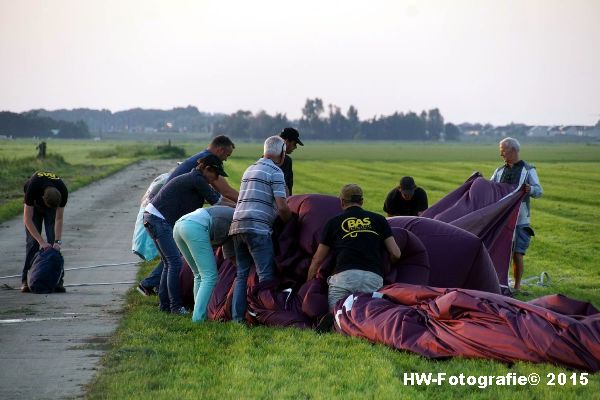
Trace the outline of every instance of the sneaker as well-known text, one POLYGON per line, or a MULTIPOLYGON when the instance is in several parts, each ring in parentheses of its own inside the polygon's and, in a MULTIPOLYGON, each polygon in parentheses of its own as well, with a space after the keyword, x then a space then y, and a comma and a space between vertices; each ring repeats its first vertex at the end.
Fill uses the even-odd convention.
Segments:
POLYGON ((180 308, 174 311, 171 311, 172 314, 181 315, 187 315, 191 312, 184 307, 180 307, 180 308))
POLYGON ((136 288, 138 292, 144 296, 150 296, 154 295, 154 292, 152 288, 149 288, 144 286, 140 283, 141 284, 138 284, 137 288, 136 288))
POLYGON ((58 286, 54 289, 55 294, 56 293, 65 293, 66 291, 66 290, 62 284, 58 286))
POLYGON ((22 293, 30 293, 30 289, 27 283, 22 283, 21 287, 20 289, 22 293))
POLYGON ((334 319, 333 315, 334 314, 328 313, 322 317, 315 328, 315 331, 320 334, 323 333, 329 332, 333 330, 334 319))

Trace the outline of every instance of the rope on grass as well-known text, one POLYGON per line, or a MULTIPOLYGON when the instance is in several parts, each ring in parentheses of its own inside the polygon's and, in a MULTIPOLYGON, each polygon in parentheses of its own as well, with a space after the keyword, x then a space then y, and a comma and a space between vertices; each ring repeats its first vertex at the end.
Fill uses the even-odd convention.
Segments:
POLYGON ((66 284, 62 285, 66 288, 67 287, 75 287, 96 286, 105 286, 112 285, 129 284, 129 285, 139 283, 136 281, 123 281, 119 282, 109 282, 87 283, 80 283, 66 284))
MULTIPOLYGON (((136 264, 140 261, 131 261, 129 262, 120 263, 104 264, 96 265, 80 267, 67 268, 63 270, 65 271, 70 271, 88 269, 99 268, 128 265, 135 264, 136 264)), ((17 275, 1 276, 0 279, 7 279, 12 278, 21 277, 21 274, 15 274, 17 275)))

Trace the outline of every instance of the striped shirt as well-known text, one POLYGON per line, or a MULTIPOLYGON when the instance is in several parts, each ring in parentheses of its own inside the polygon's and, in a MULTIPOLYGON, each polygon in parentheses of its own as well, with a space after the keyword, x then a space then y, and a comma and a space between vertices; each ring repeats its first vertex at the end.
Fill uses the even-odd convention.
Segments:
POLYGON ((238 200, 229 233, 231 235, 250 232, 260 234, 270 234, 273 222, 277 215, 277 210, 275 198, 286 198, 285 182, 282 170, 270 159, 262 158, 253 164, 244 172, 241 183, 238 200))

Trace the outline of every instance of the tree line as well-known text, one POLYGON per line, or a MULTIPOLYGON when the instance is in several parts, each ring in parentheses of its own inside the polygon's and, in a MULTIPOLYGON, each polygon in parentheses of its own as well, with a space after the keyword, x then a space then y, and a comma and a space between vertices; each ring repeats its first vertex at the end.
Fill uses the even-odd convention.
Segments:
POLYGON ((326 114, 322 98, 306 99, 300 120, 295 121, 289 120, 285 114, 276 113, 273 117, 264 111, 260 111, 255 115, 249 111, 240 110, 224 117, 213 125, 212 133, 217 134, 225 134, 235 138, 244 139, 262 139, 279 131, 284 127, 292 125, 298 127, 303 137, 315 140, 402 140, 437 141, 441 139, 450 140, 458 140, 461 133, 458 127, 450 123, 445 123, 441 112, 436 108, 418 114, 413 112, 396 112, 392 115, 375 117, 362 121, 359 118, 357 109, 352 104, 344 114, 338 106, 329 103, 326 114))
POLYGON ((261 140, 280 131, 287 126, 293 126, 299 129, 303 137, 314 140, 416 140, 421 141, 458 140, 461 134, 459 128, 452 124, 446 123, 439 109, 435 108, 418 113, 412 112, 396 112, 390 115, 383 115, 360 121, 358 110, 352 105, 344 113, 337 105, 329 104, 326 111, 322 98, 307 99, 302 109, 302 116, 297 120, 289 120, 286 114, 278 113, 271 115, 264 111, 260 111, 255 114, 250 111, 239 110, 231 114, 213 114, 201 112, 194 106, 174 108, 170 110, 136 109, 115 112, 82 108, 70 110, 59 110, 49 111, 41 109, 19 114, 7 112, 2 113, 0 119, 0 134, 18 137, 36 136, 43 137, 57 131, 59 137, 88 137, 90 133, 117 132, 131 133, 142 132, 208 132, 214 135, 224 134, 240 140, 261 140))
POLYGON ((49 137, 72 138, 88 138, 90 134, 87 124, 81 120, 73 122, 58 120, 49 117, 41 116, 36 112, 28 112, 19 114, 10 112, 0 112, 0 135, 11 136, 15 138, 32 137, 36 137, 45 138, 49 137))

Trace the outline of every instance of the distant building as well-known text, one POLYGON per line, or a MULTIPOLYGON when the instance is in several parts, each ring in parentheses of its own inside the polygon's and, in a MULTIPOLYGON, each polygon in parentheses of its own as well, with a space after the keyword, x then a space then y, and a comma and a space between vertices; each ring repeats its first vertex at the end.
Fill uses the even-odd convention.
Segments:
POLYGON ((550 136, 550 130, 551 128, 547 126, 533 126, 535 127, 531 127, 527 133, 528 138, 529 137, 546 137, 550 136))

